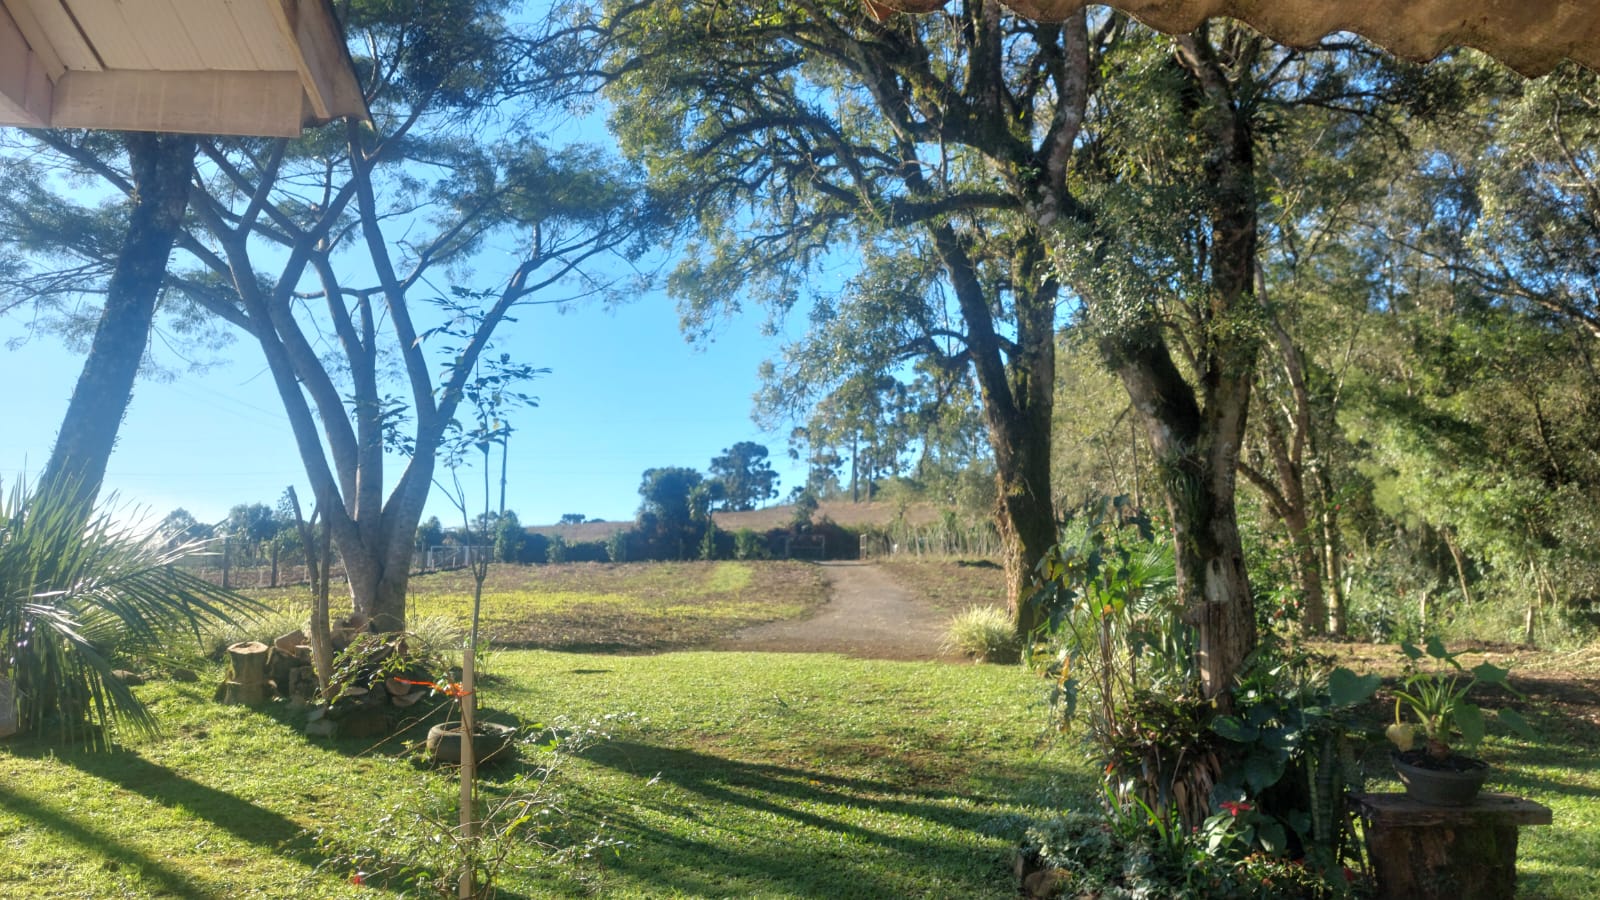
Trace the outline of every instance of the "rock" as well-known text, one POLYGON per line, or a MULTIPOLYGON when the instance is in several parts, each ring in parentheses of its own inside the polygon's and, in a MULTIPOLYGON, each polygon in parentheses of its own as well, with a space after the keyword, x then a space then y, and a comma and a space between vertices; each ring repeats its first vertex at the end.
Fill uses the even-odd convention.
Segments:
POLYGON ((320 688, 314 669, 310 666, 301 666, 290 671, 288 685, 288 696, 295 702, 309 703, 314 700, 320 688))
POLYGON ((143 676, 130 670, 117 669, 112 672, 113 676, 124 684, 130 686, 136 686, 144 684, 146 680, 143 676))
POLYGON ((398 708, 408 708, 427 698, 428 694, 421 691, 417 691, 406 695, 390 697, 390 701, 392 705, 398 708))
POLYGON ((174 668, 168 673, 172 681, 184 683, 194 683, 199 681, 199 677, 197 673, 192 670, 185 668, 174 668))
POLYGON ((339 724, 324 717, 308 722, 305 728, 306 735, 313 737, 334 737, 339 731, 339 724))

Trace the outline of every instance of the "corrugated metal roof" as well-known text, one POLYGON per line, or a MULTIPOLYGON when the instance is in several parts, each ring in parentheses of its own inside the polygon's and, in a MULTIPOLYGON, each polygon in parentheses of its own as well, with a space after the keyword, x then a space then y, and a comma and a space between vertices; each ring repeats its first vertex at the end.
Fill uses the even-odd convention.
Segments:
MULTIPOLYGON (((1163 33, 1188 33, 1208 18, 1226 16, 1242 21, 1283 44, 1307 47, 1329 33, 1353 32, 1403 58, 1426 61, 1455 46, 1470 46, 1485 52, 1525 75, 1540 75, 1567 58, 1600 70, 1600 0, 1351 0, 1114 0, 1108 5, 1163 33)), ((1022 15, 1047 21, 1062 20, 1089 5, 1081 0, 1003 0, 1004 4, 1022 15)), ((945 7, 948 0, 863 0, 877 17, 895 12, 928 13, 945 7)))
POLYGON ((0 0, 0 125, 294 136, 307 124, 367 114, 341 32, 327 0, 0 0))

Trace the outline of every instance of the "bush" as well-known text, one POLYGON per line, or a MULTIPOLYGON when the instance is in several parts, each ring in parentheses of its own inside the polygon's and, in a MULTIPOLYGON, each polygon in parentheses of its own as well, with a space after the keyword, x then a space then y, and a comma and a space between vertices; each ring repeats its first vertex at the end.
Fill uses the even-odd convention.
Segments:
POLYGON ((629 558, 628 549, 629 540, 627 531, 619 529, 612 532, 605 543, 608 562, 616 563, 626 562, 629 558))
POLYGON ((1019 660, 1020 644, 1009 616, 1004 610, 990 606, 973 606, 951 617, 943 648, 985 662, 1010 663, 1019 660))
POLYGON ((748 527, 738 529, 734 534, 734 557, 742 561, 762 559, 768 558, 769 554, 760 535, 748 527))
POLYGON ((541 564, 548 561, 550 537, 541 533, 528 533, 522 544, 518 562, 533 564, 541 564))
POLYGON ((602 541, 586 541, 566 544, 566 561, 573 563, 604 563, 609 561, 609 549, 607 543, 602 541))
POLYGON ((551 564, 560 564, 568 561, 568 546, 564 538, 559 535, 551 535, 547 547, 547 562, 551 564))

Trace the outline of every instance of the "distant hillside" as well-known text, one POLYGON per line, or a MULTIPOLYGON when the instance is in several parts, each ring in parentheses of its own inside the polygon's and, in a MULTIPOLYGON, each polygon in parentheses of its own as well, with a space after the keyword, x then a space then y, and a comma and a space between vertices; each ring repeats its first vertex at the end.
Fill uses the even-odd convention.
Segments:
MULTIPOLYGON (((819 521, 825 517, 844 527, 857 527, 867 525, 885 525, 893 521, 902 508, 899 503, 873 502, 826 501, 821 503, 815 518, 819 521)), ((757 531, 766 531, 787 526, 793 517, 793 506, 783 505, 746 512, 716 512, 712 519, 721 530, 731 531, 747 528, 757 531)), ((603 541, 616 531, 631 528, 634 523, 630 520, 620 521, 592 521, 579 524, 557 524, 534 526, 527 529, 535 534, 560 535, 568 543, 603 541)), ((938 521, 942 512, 941 508, 933 504, 912 504, 903 508, 906 521, 913 524, 925 524, 938 521)))

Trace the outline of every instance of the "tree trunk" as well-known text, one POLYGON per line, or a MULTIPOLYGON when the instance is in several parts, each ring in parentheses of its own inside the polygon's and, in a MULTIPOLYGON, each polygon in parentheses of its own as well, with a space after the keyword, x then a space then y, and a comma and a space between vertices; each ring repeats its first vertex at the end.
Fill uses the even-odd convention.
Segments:
POLYGON ((189 136, 131 133, 122 137, 130 159, 134 189, 131 213, 107 291, 104 308, 39 487, 72 490, 81 499, 90 500, 98 494, 152 329, 157 301, 172 247, 182 225, 192 179, 196 140, 189 136))
POLYGON ((1103 344, 1114 370, 1121 377, 1148 431, 1172 527, 1177 567, 1177 589, 1189 619, 1199 632, 1197 663, 1207 697, 1216 697, 1231 686, 1234 676, 1256 642, 1254 606, 1235 513, 1236 463, 1248 395, 1248 376, 1227 379, 1229 390, 1215 390, 1202 414, 1193 390, 1174 364, 1163 342, 1103 344))
MULTIPOLYGON (((1050 497, 1049 458, 1051 449, 1047 429, 1044 439, 1032 433, 1020 444, 1003 448, 1013 460, 996 474, 999 493, 995 520, 1001 536, 1009 607, 1017 634, 1027 635, 1043 623, 1038 606, 1029 600, 1038 563, 1057 539, 1053 506, 1050 497)), ((1002 456, 1001 448, 995 447, 997 461, 1002 456)), ((1026 424, 1037 426, 1037 421, 1026 424)))
POLYGON ((998 498, 994 517, 1002 539, 1009 605, 1017 635, 1028 636, 1042 621, 1037 605, 1029 602, 1033 572, 1056 538, 1050 466, 1055 374, 1055 302, 1059 287, 1047 270, 1042 239, 1032 230, 1021 239, 1016 262, 1016 337, 1006 353, 990 312, 991 301, 960 239, 946 223, 929 228, 961 308, 997 473, 998 498))
POLYGON ((1255 314, 1256 212, 1253 142, 1248 115, 1232 96, 1233 86, 1211 47, 1195 34, 1175 39, 1178 60, 1192 78, 1198 138, 1210 143, 1205 162, 1206 209, 1199 210, 1208 226, 1208 291, 1197 300, 1192 345, 1203 349, 1194 361, 1194 385, 1190 384, 1173 360, 1157 317, 1121 328, 1102 338, 1101 348, 1112 370, 1119 375, 1147 429, 1172 523, 1179 595, 1198 634, 1196 661, 1205 695, 1226 706, 1234 679, 1257 640, 1254 606, 1235 510, 1237 474, 1259 344, 1258 332, 1248 321, 1255 314))
POLYGON ((405 607, 412 549, 410 542, 405 542, 403 560, 393 547, 383 546, 373 547, 364 542, 340 542, 340 553, 345 566, 354 613, 371 623, 372 630, 379 632, 401 631, 405 629, 405 607))
POLYGON ((1320 502, 1321 516, 1320 520, 1322 569, 1327 590, 1328 624, 1330 633, 1339 636, 1346 635, 1347 625, 1343 579, 1342 545, 1333 490, 1325 465, 1318 465, 1315 470, 1320 502))

